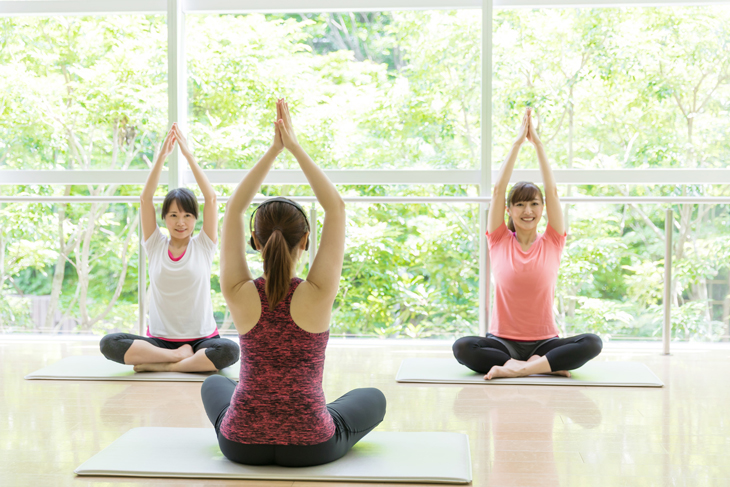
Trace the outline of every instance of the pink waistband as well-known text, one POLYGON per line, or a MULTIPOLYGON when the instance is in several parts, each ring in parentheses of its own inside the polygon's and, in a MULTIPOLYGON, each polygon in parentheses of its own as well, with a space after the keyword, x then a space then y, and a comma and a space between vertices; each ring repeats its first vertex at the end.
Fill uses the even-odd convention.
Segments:
POLYGON ((161 337, 157 337, 150 334, 149 327, 147 327, 146 333, 148 337, 160 339, 165 341, 174 342, 188 342, 193 341, 210 338, 217 336, 219 333, 217 329, 210 335, 205 337, 196 338, 176 339, 167 338, 161 337))

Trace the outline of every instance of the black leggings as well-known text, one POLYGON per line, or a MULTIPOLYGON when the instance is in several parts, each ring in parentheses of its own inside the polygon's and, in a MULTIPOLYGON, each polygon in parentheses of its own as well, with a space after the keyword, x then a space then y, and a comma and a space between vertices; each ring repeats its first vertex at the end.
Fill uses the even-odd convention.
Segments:
POLYGON ((124 356, 131 346, 134 340, 143 340, 157 347, 167 349, 176 349, 186 344, 192 345, 194 353, 203 348, 207 357, 218 370, 232 365, 238 361, 240 353, 239 345, 229 339, 222 339, 219 335, 209 338, 204 338, 181 342, 166 341, 158 338, 146 337, 124 333, 117 333, 104 336, 100 342, 101 353, 109 360, 124 364, 124 356))
POLYGON ((519 360, 527 360, 531 355, 546 356, 552 371, 572 370, 580 367, 601 353, 602 347, 602 340, 595 334, 583 334, 568 338, 561 339, 557 338, 532 342, 534 346, 525 347, 525 342, 521 342, 502 338, 496 339, 488 334, 486 338, 474 336, 460 338, 452 345, 453 353, 458 362, 477 372, 486 374, 494 366, 502 366, 511 358, 519 360), (509 348, 513 348, 511 354, 509 348), (503 342, 507 342, 508 347, 503 342))
POLYGON ((250 465, 276 465, 290 467, 303 467, 329 463, 342 457, 362 438, 379 424, 384 418, 387 400, 380 390, 373 388, 362 388, 351 391, 326 406, 336 425, 334 436, 322 443, 311 445, 286 445, 244 444, 228 440, 220 433, 220 425, 230 405, 230 401, 236 387, 236 382, 223 376, 213 376, 206 378, 202 386, 201 394, 205 410, 216 431, 220 448, 225 457, 235 462, 250 465))

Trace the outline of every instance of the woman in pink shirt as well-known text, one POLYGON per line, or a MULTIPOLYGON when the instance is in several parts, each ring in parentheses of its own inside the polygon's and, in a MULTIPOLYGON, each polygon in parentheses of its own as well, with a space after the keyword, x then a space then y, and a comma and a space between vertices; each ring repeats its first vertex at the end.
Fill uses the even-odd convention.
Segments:
POLYGON ((501 377, 520 377, 535 374, 552 374, 570 376, 569 371, 580 367, 598 355, 602 348, 602 340, 594 334, 584 334, 568 338, 559 338, 553 315, 553 304, 560 259, 566 238, 563 216, 556 185, 544 148, 532 124, 532 113, 529 107, 523 118, 519 134, 502 166, 494 188, 492 202, 489 210, 487 236, 495 285, 495 296, 490 331, 485 337, 462 337, 453 344, 453 351, 457 361, 475 371, 486 374, 485 379, 501 377), (521 145, 528 140, 536 149, 546 194, 546 202, 538 186, 528 182, 515 183, 509 194, 508 225, 504 223, 505 194, 521 145), (545 208, 547 212, 548 224, 544 234, 537 234, 537 226, 545 208))

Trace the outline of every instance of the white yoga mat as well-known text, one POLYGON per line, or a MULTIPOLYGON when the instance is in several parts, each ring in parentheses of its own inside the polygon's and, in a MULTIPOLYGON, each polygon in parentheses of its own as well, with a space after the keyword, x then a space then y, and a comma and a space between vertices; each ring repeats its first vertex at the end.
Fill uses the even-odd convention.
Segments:
POLYGON ((548 375, 536 375, 518 378, 503 378, 488 380, 484 380, 484 374, 475 372, 460 364, 454 359, 409 358, 403 360, 396 376, 396 382, 423 383, 461 383, 493 385, 549 385, 572 386, 610 386, 633 387, 662 387, 663 383, 645 364, 638 362, 604 361, 591 361, 581 368, 571 371, 571 378, 548 375))
POLYGON ((277 480, 308 480, 441 483, 471 483, 471 462, 467 435, 444 432, 415 433, 407 432, 371 432, 353 447, 343 458, 328 464, 310 467, 294 468, 274 466, 248 466, 235 463, 225 458, 220 451, 214 428, 170 428, 147 427, 132 429, 75 470, 78 475, 111 476, 277 480))
MULTIPOLYGON (((203 381, 213 373, 153 372, 134 372, 133 366, 121 364, 111 361, 102 356, 70 356, 48 366, 26 375, 25 379, 75 380, 154 381, 203 381)), ((218 373, 237 381, 241 364, 237 363, 223 370, 218 373)))

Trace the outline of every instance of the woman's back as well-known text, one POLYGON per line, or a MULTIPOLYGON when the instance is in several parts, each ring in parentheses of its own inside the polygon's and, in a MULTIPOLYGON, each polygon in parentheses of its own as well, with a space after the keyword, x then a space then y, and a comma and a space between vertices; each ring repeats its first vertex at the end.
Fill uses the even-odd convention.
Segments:
POLYGON ((221 425, 221 432, 228 440, 249 444, 281 444, 310 445, 324 442, 333 435, 335 427, 327 408, 322 386, 322 379, 326 347, 330 332, 311 333, 300 328, 291 317, 291 300, 296 289, 303 281, 297 278, 292 279, 290 288, 285 297, 274 309, 270 309, 265 291, 265 278, 254 280, 261 303, 261 315, 255 326, 248 332, 240 336, 241 356, 241 369, 239 383, 231 400, 231 405, 221 425))
POLYGON ((252 465, 275 464, 290 467, 301 467, 324 464, 342 457, 352 446, 381 422, 385 414, 386 400, 381 391, 371 388, 355 389, 326 405, 322 385, 322 377, 331 311, 339 286, 344 254, 346 217, 344 202, 332 183, 298 143, 292 127, 288 107, 283 99, 278 99, 274 139, 270 148, 246 175, 230 197, 223 223, 221 259, 221 289, 240 337, 243 350, 239 384, 219 375, 205 379, 201 392, 206 413, 216 429, 221 452, 232 461, 252 465), (311 229, 303 207, 290 200, 275 197, 258 207, 250 218, 251 246, 261 252, 265 278, 254 279, 246 261, 243 215, 260 188, 276 157, 285 147, 296 158, 324 211, 320 244, 305 281, 294 277, 297 262, 308 248, 311 229))

